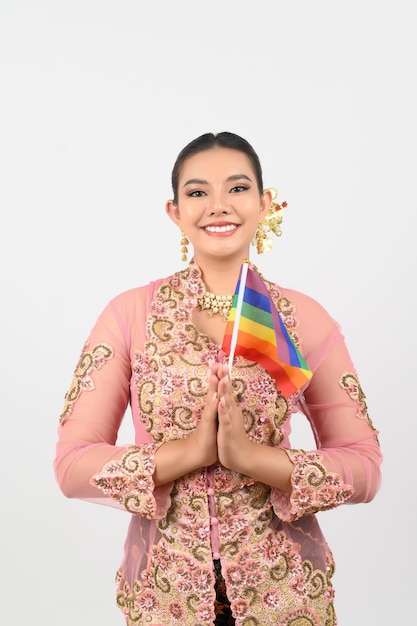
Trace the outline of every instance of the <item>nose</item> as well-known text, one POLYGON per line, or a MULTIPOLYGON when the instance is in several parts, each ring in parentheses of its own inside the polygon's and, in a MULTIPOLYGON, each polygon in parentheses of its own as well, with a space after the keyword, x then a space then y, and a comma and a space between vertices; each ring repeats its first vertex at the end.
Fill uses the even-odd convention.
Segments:
POLYGON ((228 214, 232 211, 224 194, 219 192, 219 193, 212 194, 209 198, 208 207, 208 214, 212 216, 222 214, 228 214))

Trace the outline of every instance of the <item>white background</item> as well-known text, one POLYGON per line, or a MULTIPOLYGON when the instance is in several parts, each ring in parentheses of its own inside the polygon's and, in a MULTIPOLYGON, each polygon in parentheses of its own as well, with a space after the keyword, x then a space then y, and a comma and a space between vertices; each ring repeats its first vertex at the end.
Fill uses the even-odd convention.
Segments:
MULTIPOLYGON (((383 486, 374 502, 320 514, 320 521, 336 557, 336 606, 341 626, 391 624, 415 614, 415 529, 411 508, 415 498, 416 390, 416 307, 414 298, 416 262, 416 3, 412 1, 218 1, 0 0, 0 198, 2 425, 0 468, 2 478, 0 621, 8 626, 30 623, 66 626, 122 626, 122 615, 115 605, 114 574, 121 559, 128 516, 118 511, 65 498, 58 490, 52 470, 58 416, 83 343, 100 310, 116 293, 180 269, 179 232, 164 214, 164 202, 171 196, 170 171, 178 151, 202 132, 229 130, 244 136, 253 144, 263 162, 265 186, 276 186, 288 204, 281 238, 267 256, 251 258, 268 278, 306 292, 320 301, 341 324, 361 380, 384 453, 383 486)), ((294 446, 309 440, 302 422, 295 428, 294 446)), ((127 425, 121 435, 123 443, 132 439, 127 425)))

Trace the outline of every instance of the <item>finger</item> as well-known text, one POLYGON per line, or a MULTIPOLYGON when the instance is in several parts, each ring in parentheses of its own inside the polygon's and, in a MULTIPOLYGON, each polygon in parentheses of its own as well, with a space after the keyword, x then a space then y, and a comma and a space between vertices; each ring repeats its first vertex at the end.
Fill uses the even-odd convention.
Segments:
POLYGON ((220 397, 224 396, 227 393, 228 389, 228 384, 227 373, 226 375, 222 372, 221 371, 221 376, 219 380, 218 386, 218 390, 219 396, 220 397))
POLYGON ((213 367, 209 365, 208 374, 208 388, 204 413, 208 416, 212 417, 217 416, 218 404, 218 386, 219 380, 217 375, 213 371, 213 367))
POLYGON ((226 361, 226 355, 224 351, 223 350, 219 350, 217 357, 217 362, 221 364, 225 363, 226 361))
POLYGON ((218 394, 217 387, 218 386, 213 383, 209 388, 209 389, 206 400, 206 404, 205 406, 209 409, 210 413, 216 413, 219 400, 219 396, 218 394))
POLYGON ((224 368, 222 372, 222 376, 219 381, 218 390, 220 396, 228 395, 230 400, 233 398, 234 391, 230 375, 228 369, 224 368))
POLYGON ((218 409, 219 415, 221 410, 223 411, 223 415, 224 415, 226 411, 227 413, 231 413, 232 403, 231 405, 232 400, 228 396, 227 394, 222 394, 221 396, 219 392, 218 397, 218 409), (220 405, 221 402, 221 407, 220 405))
POLYGON ((216 376, 218 380, 222 377, 222 373, 221 364, 217 363, 219 362, 212 362, 210 363, 209 370, 210 374, 216 376))

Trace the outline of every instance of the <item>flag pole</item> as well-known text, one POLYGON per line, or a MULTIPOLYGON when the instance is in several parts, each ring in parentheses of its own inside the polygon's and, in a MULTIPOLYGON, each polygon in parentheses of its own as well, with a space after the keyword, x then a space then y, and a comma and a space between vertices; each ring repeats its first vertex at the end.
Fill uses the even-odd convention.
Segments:
POLYGON ((243 300, 249 264, 249 260, 245 260, 242 265, 241 272, 239 287, 235 312, 235 316, 231 340, 230 352, 228 361, 230 372, 233 363, 235 348, 236 348, 239 325, 242 308, 243 300))

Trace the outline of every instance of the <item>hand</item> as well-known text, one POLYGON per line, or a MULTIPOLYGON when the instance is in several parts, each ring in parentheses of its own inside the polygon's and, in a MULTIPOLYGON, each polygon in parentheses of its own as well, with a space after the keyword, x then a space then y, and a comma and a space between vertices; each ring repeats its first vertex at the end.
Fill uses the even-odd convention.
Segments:
POLYGON ((219 379, 218 388, 218 428, 217 437, 218 459, 223 466, 243 473, 253 446, 246 433, 244 426, 243 414, 240 408, 236 403, 233 393, 233 389, 227 365, 220 365, 218 372, 219 379))
POLYGON ((193 433, 187 438, 190 454, 196 459, 195 463, 196 467, 207 467, 218 461, 217 441, 217 430, 218 424, 217 417, 219 400, 218 397, 219 372, 221 364, 213 362, 209 364, 208 383, 208 390, 206 403, 199 422, 193 433))

